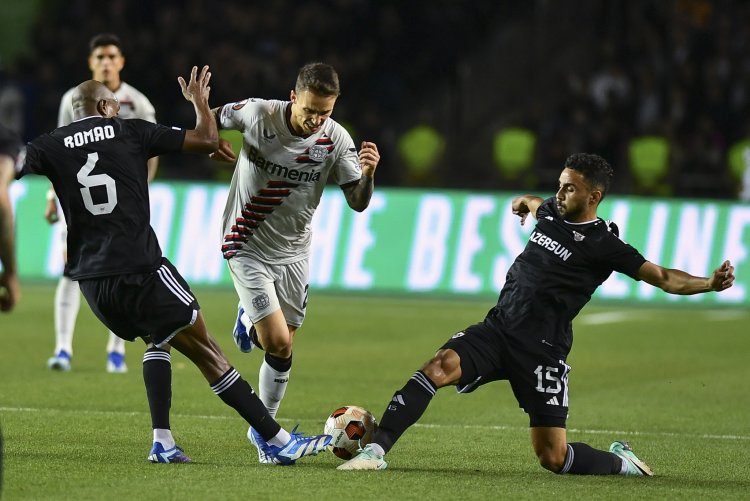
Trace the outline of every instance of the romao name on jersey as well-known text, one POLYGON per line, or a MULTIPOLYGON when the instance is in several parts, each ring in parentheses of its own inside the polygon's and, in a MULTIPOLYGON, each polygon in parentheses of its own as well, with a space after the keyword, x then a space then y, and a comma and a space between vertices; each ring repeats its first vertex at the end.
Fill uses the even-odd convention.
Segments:
POLYGON ((558 242, 538 231, 534 231, 529 241, 539 245, 553 252, 554 254, 560 256, 565 262, 573 253, 563 246, 558 242))
POLYGON ((304 182, 315 182, 320 180, 320 173, 313 170, 309 172, 283 166, 270 161, 262 156, 257 148, 250 146, 248 153, 248 159, 252 162, 259 168, 271 174, 292 180, 304 182))
POLYGON ((89 143, 114 138, 115 136, 114 128, 110 125, 103 126, 105 127, 97 126, 87 131, 77 132, 71 136, 64 136, 64 145, 69 148, 79 147, 89 143))

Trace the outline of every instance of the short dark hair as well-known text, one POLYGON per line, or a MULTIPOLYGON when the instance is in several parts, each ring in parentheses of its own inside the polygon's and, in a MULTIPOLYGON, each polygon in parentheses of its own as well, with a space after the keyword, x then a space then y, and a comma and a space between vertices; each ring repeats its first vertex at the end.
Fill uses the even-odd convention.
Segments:
POLYGON ((607 161, 599 155, 587 153, 577 153, 569 156, 565 162, 565 168, 569 168, 581 173, 586 181, 602 192, 602 200, 609 190, 614 170, 607 161))
POLYGON ((105 46, 114 45, 122 52, 121 42, 118 36, 114 34, 108 33, 100 33, 91 38, 89 45, 89 53, 93 52, 96 48, 105 46))
POLYGON ((332 66, 324 63, 317 62, 307 64, 300 69, 295 86, 295 92, 300 93, 307 90, 317 95, 324 96, 338 96, 340 91, 338 74, 332 66))

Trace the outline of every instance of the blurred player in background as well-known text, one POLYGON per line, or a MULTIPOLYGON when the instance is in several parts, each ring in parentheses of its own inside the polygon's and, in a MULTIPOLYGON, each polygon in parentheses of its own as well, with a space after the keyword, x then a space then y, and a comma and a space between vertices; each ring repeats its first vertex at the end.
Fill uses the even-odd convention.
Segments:
POLYGON ((572 321, 597 288, 615 271, 646 282, 671 294, 687 295, 725 290, 733 285, 735 269, 727 260, 707 278, 693 276, 681 270, 663 268, 646 260, 636 249, 619 239, 617 226, 596 217, 597 207, 609 189, 613 170, 603 158, 590 154, 576 154, 569 157, 560 176, 557 195, 546 200, 529 195, 514 198, 511 209, 524 222, 530 213, 538 221, 526 247, 510 267, 496 306, 490 310, 484 321, 455 334, 393 397, 386 409, 372 441, 354 458, 338 467, 342 470, 381 470, 387 467, 384 457, 403 433, 421 417, 438 389, 453 384, 459 393, 467 393, 488 382, 507 379, 521 408, 529 415, 532 446, 542 466, 556 473, 600 475, 652 475, 650 468, 635 455, 627 442, 614 441, 608 451, 597 450, 584 443, 567 443, 566 422, 568 415, 568 367, 566 360, 572 346, 572 321))
MULTIPOLYGON (((15 250, 14 222, 9 190, 17 168, 23 160, 24 150, 20 136, 0 122, 0 264, 2 268, 0 272, 0 312, 10 312, 21 297, 15 250)), ((0 496, 2 498, 4 458, 4 441, 1 426, 0 428, 0 496)))
POLYGON ((14 223, 9 190, 9 186, 14 177, 16 166, 23 158, 23 144, 17 133, 0 123, 0 264, 2 264, 2 271, 0 271, 0 311, 9 312, 20 298, 20 288, 18 276, 15 249, 14 223))
POLYGON ((217 395, 263 435, 266 445, 264 451, 276 464, 291 464, 301 457, 315 454, 326 447, 331 437, 327 435, 308 437, 284 430, 270 415, 251 387, 231 365, 207 330, 199 305, 188 285, 169 261, 163 257, 155 233, 151 227, 146 159, 159 154, 182 151, 210 153, 218 148, 218 131, 208 103, 210 73, 205 65, 200 73, 193 67, 189 83, 179 78, 184 98, 193 103, 197 119, 194 131, 164 126, 137 119, 125 120, 116 117, 120 106, 114 94, 100 82, 89 80, 76 87, 72 96, 74 122, 35 139, 28 145, 25 163, 18 173, 18 177, 31 173, 48 176, 53 185, 68 223, 69 270, 71 278, 79 282, 83 294, 96 316, 117 335, 132 341, 140 337, 149 344, 144 356, 143 374, 152 417, 153 443, 148 460, 161 463, 183 463, 191 461, 175 443, 169 424, 171 397, 171 370, 170 345, 188 357, 199 369, 217 395))
MULTIPOLYGON (((374 188, 374 174, 380 158, 376 144, 364 141, 359 152, 348 132, 330 117, 340 92, 338 75, 330 65, 313 62, 301 68, 289 101, 258 99, 254 97, 213 109, 219 128, 242 131, 244 141, 234 173, 224 214, 222 251, 227 262, 240 300, 234 338, 242 352, 250 352, 254 343, 266 351, 259 373, 259 395, 271 415, 275 417, 288 384, 292 362, 292 346, 295 333, 305 318, 308 295, 309 258, 311 237, 311 221, 329 175, 340 186, 350 207, 359 213, 367 208, 374 188)), ((247 436, 258 448, 260 463, 270 462, 263 452, 262 437, 251 426, 247 436)), ((229 142, 222 140, 220 150, 212 156, 220 160, 236 161, 229 142)))
MULTIPOLYGON (((119 38, 112 34, 98 34, 92 38, 89 44, 90 50, 88 61, 93 80, 103 83, 116 97, 120 104, 119 117, 125 119, 137 118, 156 123, 155 110, 149 100, 139 91, 120 79, 120 73, 125 63, 119 38)), ((55 328, 56 344, 54 356, 48 360, 48 367, 55 370, 69 371, 71 367, 72 346, 75 324, 80 306, 80 296, 78 284, 70 279, 67 267, 67 251, 63 251, 66 266, 57 286, 55 297, 55 328)), ((107 347, 107 373, 123 373, 128 371, 125 361, 125 346, 123 341, 110 331, 107 347)), ((75 91, 75 87, 67 91, 61 99, 58 118, 58 128, 70 124, 73 120, 72 97, 75 91)), ((59 220, 55 192, 51 190, 47 194, 48 201, 44 217, 52 224, 59 220)), ((148 159, 148 180, 152 180, 155 175, 158 164, 158 156, 148 159)), ((66 242, 66 235, 63 231, 62 240, 66 242)))

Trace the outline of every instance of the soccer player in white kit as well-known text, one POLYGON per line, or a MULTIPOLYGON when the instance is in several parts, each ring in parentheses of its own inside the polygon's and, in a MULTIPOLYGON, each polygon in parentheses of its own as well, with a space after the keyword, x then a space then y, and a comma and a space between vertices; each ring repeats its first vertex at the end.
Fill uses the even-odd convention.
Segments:
MULTIPOLYGON (((90 51, 88 61, 93 80, 101 82, 114 93, 120 104, 119 117, 126 119, 137 118, 156 123, 154 106, 141 92, 120 79, 120 71, 124 68, 125 59, 122 53, 120 40, 116 35, 103 33, 94 36, 89 43, 90 51)), ((55 295, 55 328, 56 344, 54 354, 48 361, 48 367, 54 370, 69 371, 71 366, 72 344, 75 324, 80 306, 80 296, 78 284, 67 276, 67 269, 60 278, 55 295)), ((110 331, 107 346, 107 360, 106 371, 112 373, 123 373, 128 371, 125 361, 125 342, 110 331)), ((73 120, 72 97, 76 86, 66 92, 61 99, 58 117, 58 128, 70 124, 73 120)), ((59 220, 56 196, 52 189, 47 194, 48 202, 45 212, 45 218, 52 224, 59 220)), ((153 157, 148 160, 148 180, 153 179, 158 165, 158 157, 153 157)), ((62 245, 66 245, 67 231, 62 231, 62 245)), ((64 258, 67 263, 67 250, 64 248, 64 258)))
MULTIPOLYGON (((311 221, 329 175, 340 186, 350 207, 360 212, 367 208, 374 188, 374 175, 380 156, 374 142, 363 142, 358 153, 350 134, 330 117, 339 94, 338 74, 330 65, 313 62, 301 68, 289 101, 269 100, 254 98, 228 104, 214 109, 219 128, 242 131, 243 143, 233 177, 223 218, 223 254, 228 264, 240 301, 234 337, 241 350, 247 352, 256 344, 266 351, 259 373, 259 395, 271 415, 275 417, 288 384, 292 360, 292 345, 295 332, 303 323, 307 307, 311 221)), ((262 438, 250 427, 247 438, 258 448, 260 463, 269 462, 263 453, 262 438)), ((227 161, 235 161, 229 142, 222 141, 220 149, 211 157, 227 161)))

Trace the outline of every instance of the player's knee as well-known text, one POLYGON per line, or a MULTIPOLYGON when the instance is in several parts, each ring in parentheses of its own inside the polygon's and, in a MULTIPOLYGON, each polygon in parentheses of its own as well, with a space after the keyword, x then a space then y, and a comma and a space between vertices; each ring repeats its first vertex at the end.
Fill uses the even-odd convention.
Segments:
POLYGON ((460 376, 460 360, 457 354, 451 350, 441 350, 429 361, 421 369, 427 376, 438 388, 452 384, 455 384, 460 376))
POLYGON ((535 451, 540 464, 544 468, 555 473, 559 472, 563 468, 565 461, 565 450, 561 451, 554 448, 545 447, 536 449, 535 451))
POLYGON ((271 335, 265 339, 261 336, 259 336, 261 342, 264 347, 266 352, 280 358, 289 358, 292 353, 292 338, 288 335, 279 335, 275 336, 271 335))

